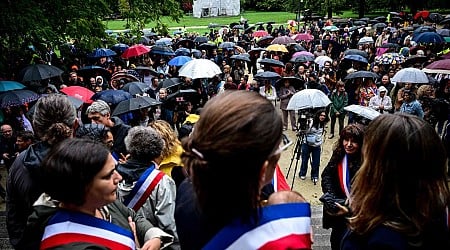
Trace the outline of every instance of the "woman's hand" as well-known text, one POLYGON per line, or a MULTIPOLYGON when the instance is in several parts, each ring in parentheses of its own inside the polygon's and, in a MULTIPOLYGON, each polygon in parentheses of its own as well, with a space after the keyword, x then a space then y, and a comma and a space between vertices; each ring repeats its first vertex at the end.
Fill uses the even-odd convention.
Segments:
POLYGON ((157 250, 161 249, 162 243, 161 239, 158 237, 154 238, 153 238, 145 242, 144 246, 140 249, 143 250, 157 250))

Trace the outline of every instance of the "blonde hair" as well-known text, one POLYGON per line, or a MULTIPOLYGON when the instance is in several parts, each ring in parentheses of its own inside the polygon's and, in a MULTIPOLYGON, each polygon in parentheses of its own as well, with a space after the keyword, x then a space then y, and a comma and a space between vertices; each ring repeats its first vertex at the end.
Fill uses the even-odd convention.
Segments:
POLYGON ((170 125, 169 123, 163 120, 158 120, 150 122, 148 126, 153 128, 159 133, 160 133, 165 143, 165 146, 161 153, 161 158, 164 159, 169 156, 176 154, 177 150, 181 144, 174 130, 170 125))

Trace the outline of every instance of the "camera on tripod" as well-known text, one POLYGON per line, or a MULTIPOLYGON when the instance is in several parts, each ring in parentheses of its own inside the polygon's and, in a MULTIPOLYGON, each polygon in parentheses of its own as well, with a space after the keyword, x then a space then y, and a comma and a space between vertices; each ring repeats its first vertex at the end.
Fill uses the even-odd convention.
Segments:
POLYGON ((303 132, 311 128, 313 122, 313 118, 314 114, 311 109, 302 109, 298 110, 298 127, 300 132, 303 132))

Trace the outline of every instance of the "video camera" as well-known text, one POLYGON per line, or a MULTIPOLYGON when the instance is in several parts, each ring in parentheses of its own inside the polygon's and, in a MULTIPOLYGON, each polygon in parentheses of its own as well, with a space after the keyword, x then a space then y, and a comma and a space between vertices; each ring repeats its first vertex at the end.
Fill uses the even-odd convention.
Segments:
POLYGON ((300 132, 308 130, 312 126, 314 114, 313 111, 313 109, 301 109, 299 110, 298 111, 298 127, 300 132))

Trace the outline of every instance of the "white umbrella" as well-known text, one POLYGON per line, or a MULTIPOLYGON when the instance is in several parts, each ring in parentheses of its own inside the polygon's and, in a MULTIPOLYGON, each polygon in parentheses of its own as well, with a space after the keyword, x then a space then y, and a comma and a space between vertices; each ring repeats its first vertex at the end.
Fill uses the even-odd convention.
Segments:
POLYGON ((315 58, 314 62, 317 64, 321 67, 323 67, 325 62, 330 62, 330 64, 333 60, 330 57, 326 56, 317 56, 319 57, 315 58))
POLYGON ((397 72, 391 80, 395 82, 410 83, 429 83, 429 80, 427 76, 422 70, 415 68, 404 68, 397 72))
POLYGON ((361 44, 374 43, 374 41, 372 37, 363 37, 359 40, 358 44, 361 44))
POLYGON ((351 112, 368 119, 371 120, 375 119, 377 116, 381 115, 379 112, 371 108, 359 105, 351 104, 353 105, 351 105, 344 107, 344 110, 351 112))
POLYGON ((188 62, 181 67, 179 71, 179 76, 187 77, 193 79, 206 78, 210 78, 214 77, 214 76, 222 73, 222 72, 218 65, 213 62, 213 61, 206 59, 195 59, 188 62))
POLYGON ((328 106, 331 102, 325 93, 317 89, 304 89, 294 94, 291 98, 288 104, 287 109, 288 110, 296 110, 310 108, 315 108, 324 107, 328 106))

